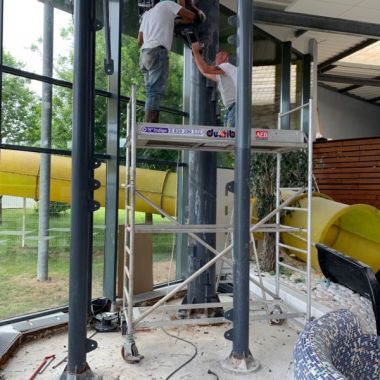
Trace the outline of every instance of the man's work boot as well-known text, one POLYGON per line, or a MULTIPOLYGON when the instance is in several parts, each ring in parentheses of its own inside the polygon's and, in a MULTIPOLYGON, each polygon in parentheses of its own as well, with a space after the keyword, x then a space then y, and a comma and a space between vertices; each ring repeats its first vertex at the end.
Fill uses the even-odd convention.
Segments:
POLYGON ((150 110, 152 111, 148 111, 145 115, 145 121, 147 122, 154 123, 158 123, 159 121, 159 111, 155 110, 150 110))

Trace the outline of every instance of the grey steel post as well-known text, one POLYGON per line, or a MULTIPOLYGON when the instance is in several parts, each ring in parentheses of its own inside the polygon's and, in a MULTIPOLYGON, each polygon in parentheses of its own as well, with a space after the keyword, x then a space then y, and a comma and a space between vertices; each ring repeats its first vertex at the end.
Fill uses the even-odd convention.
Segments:
POLYGON ((107 161, 106 176, 106 198, 105 221, 104 273, 103 290, 104 296, 112 301, 116 301, 116 280, 117 258, 118 219, 119 177, 119 149, 120 103, 120 69, 121 13, 121 2, 117 0, 111 0, 109 4, 111 43, 112 58, 114 63, 114 70, 113 74, 109 76, 108 86, 108 90, 113 96, 108 98, 107 127, 107 153, 112 157, 107 161))
POLYGON ((233 276, 234 297, 233 302, 233 323, 232 338, 233 344, 232 351, 228 360, 232 369, 241 372, 249 372, 258 369, 258 363, 253 359, 249 347, 249 275, 250 267, 249 263, 250 241, 250 185, 249 181, 250 175, 251 123, 252 103, 251 99, 252 93, 252 70, 253 30, 252 26, 253 18, 253 1, 238 0, 238 27, 237 32, 238 42, 237 57, 238 71, 238 82, 237 95, 237 136, 235 144, 235 172, 234 215, 233 276))
POLYGON ((74 0, 74 72, 73 95, 73 129, 72 162, 71 220, 71 241, 69 299, 68 363, 60 379, 94 379, 98 378, 90 369, 86 361, 86 354, 97 347, 96 342, 87 338, 87 313, 88 291, 90 252, 92 237, 90 230, 92 216, 95 206, 93 199, 93 191, 95 187, 93 179, 94 160, 92 156, 93 150, 94 75, 95 23, 95 2, 91 0, 74 0))
MULTIPOLYGON (((188 181, 189 177, 188 170, 188 166, 182 166, 177 169, 177 220, 181 223, 185 224, 188 217, 188 181)), ((192 52, 185 44, 183 52, 183 59, 184 63, 183 72, 183 111, 189 113, 190 109, 191 81, 192 52)), ((182 279, 186 277, 187 273, 187 249, 188 239, 187 234, 181 233, 176 235, 176 279, 182 279)), ((183 163, 188 163, 189 152, 185 150, 181 154, 181 159, 183 163)), ((183 117, 183 124, 189 124, 189 117, 183 117)))
MULTIPOLYGON (((39 207, 38 251, 37 270, 37 277, 39 281, 48 281, 48 264, 49 242, 47 238, 49 234, 49 219, 50 187, 51 159, 50 154, 41 153, 40 160, 39 207)), ((51 2, 45 1, 44 6, 43 44, 43 75, 47 77, 52 77, 53 71, 54 12, 54 8, 51 2)), ((41 127, 41 148, 51 148, 52 105, 52 85, 48 83, 42 82, 42 104, 41 127)))
MULTIPOLYGON (((216 154, 212 152, 199 152, 191 151, 189 155, 189 205, 195 205, 189 209, 189 224, 216 224, 216 154)), ((215 85, 206 79, 199 71, 193 62, 190 114, 190 122, 194 125, 216 125, 216 106, 215 85)), ((219 30, 219 0, 210 0, 206 2, 200 2, 199 6, 207 16, 207 21, 198 28, 200 42, 204 43, 204 56, 206 60, 213 61, 218 48, 219 30)), ((215 264, 188 286, 186 299, 186 303, 205 303, 217 301, 216 288, 216 281, 215 264)), ((194 242, 189 250, 188 274, 193 273, 215 256, 200 244, 194 242)), ((202 234, 204 238, 211 246, 215 247, 215 234, 202 234)))
MULTIPOLYGON (((307 54, 303 55, 302 66, 302 104, 308 103, 310 98, 311 74, 311 54, 307 54)), ((309 107, 304 107, 301 112, 302 118, 301 122, 302 124, 302 131, 308 136, 309 130, 309 107)))
MULTIPOLYGON (((290 106, 291 98, 290 100, 291 78, 291 42, 282 42, 281 69, 281 86, 280 109, 280 113, 284 113, 290 111, 290 106)), ((290 129, 290 114, 281 118, 281 129, 290 129)))

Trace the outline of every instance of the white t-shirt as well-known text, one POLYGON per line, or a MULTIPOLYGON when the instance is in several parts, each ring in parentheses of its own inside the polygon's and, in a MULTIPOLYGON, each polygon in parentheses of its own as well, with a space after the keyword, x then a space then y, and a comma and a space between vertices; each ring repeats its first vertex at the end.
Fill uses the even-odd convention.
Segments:
POLYGON ((217 80, 218 88, 220 92, 224 106, 228 107, 236 102, 237 84, 237 67, 227 62, 220 64, 217 66, 226 73, 221 75, 216 75, 217 80))
POLYGON ((154 48, 160 46, 164 46, 170 52, 172 43, 173 37, 174 21, 181 8, 182 7, 175 2, 171 1, 165 1, 157 4, 151 9, 143 14, 142 20, 139 31, 143 33, 144 42, 141 48, 143 49, 154 48))

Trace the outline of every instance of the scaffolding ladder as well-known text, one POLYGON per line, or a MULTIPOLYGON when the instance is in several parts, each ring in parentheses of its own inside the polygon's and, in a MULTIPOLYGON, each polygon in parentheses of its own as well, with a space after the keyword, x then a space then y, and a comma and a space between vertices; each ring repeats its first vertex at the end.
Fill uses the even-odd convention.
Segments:
MULTIPOLYGON (((232 225, 195 225, 181 224, 174 218, 136 189, 136 148, 142 148, 211 151, 234 151, 236 129, 207 126, 178 125, 143 123, 136 123, 136 88, 132 85, 131 98, 127 110, 126 147, 125 224, 123 303, 123 314, 126 325, 124 329, 126 340, 122 348, 122 355, 125 360, 132 363, 140 361, 142 357, 138 352, 134 339, 135 330, 137 326, 143 326, 143 320, 154 311, 163 307, 167 309, 174 307, 163 305, 178 292, 183 289, 194 279, 220 260, 231 262, 224 256, 233 249, 233 244, 228 244, 223 250, 219 251, 212 247, 195 233, 202 232, 232 232, 232 225), (161 233, 187 233, 190 238, 198 242, 215 255, 212 259, 169 292, 152 306, 141 310, 134 308, 133 292, 134 270, 134 258, 135 254, 134 241, 135 234, 144 232, 161 233), (135 206, 136 197, 150 206, 173 223, 159 226, 151 225, 135 225, 135 206)), ((251 142, 251 148, 258 152, 275 153, 279 155, 286 152, 307 148, 312 143, 306 143, 304 133, 299 130, 283 130, 279 129, 252 129, 251 142)), ((299 188, 294 195, 278 204, 277 208, 257 223, 250 226, 250 233, 270 231, 279 235, 280 231, 295 232, 300 232, 300 228, 281 226, 277 215, 294 201, 304 190, 299 188), (268 220, 276 216, 276 224, 268 224, 268 220)), ((173 308, 178 309, 193 309, 229 306, 222 303, 210 304, 180 305, 173 308)), ((208 324, 226 322, 224 317, 206 318, 208 324)), ((269 290, 265 289, 266 293, 279 297, 269 290)), ((187 321, 177 321, 177 324, 185 324, 187 321)), ((194 323, 201 323, 201 319, 196 319, 194 323)), ((262 284, 251 277, 251 281, 262 284)), ((310 248, 307 257, 310 262, 310 248)), ((151 323, 144 326, 154 327, 151 323)), ((296 312, 293 317, 300 316, 296 312)), ((310 104, 301 107, 310 106, 310 104)))
MULTIPOLYGON (((305 316, 308 322, 311 318, 311 248, 312 244, 311 235, 311 229, 313 182, 315 181, 312 170, 313 151, 313 138, 307 138, 307 144, 305 148, 307 151, 307 178, 304 187, 299 187, 287 188, 281 187, 281 161, 283 152, 279 151, 275 152, 276 156, 276 174, 275 209, 263 219, 270 219, 275 216, 275 224, 267 224, 260 231, 262 232, 275 234, 275 286, 273 291, 264 285, 253 232, 251 231, 250 242, 255 259, 256 264, 257 276, 250 274, 250 279, 251 283, 258 287, 261 292, 267 317, 270 321, 273 317, 273 312, 276 311, 276 320, 305 316), (291 271, 299 273, 305 276, 306 296, 305 311, 300 313, 293 310, 290 312, 282 312, 283 307, 281 296, 281 268, 285 268, 291 271), (301 227, 297 228, 281 224, 281 212, 298 212, 305 212, 307 221, 305 229, 301 227), (306 271, 291 265, 281 262, 281 249, 295 252, 305 255, 306 271), (306 249, 298 248, 281 242, 280 237, 280 233, 285 233, 294 234, 305 242, 306 249), (297 199, 307 196, 307 207, 303 208, 298 206, 297 199), (285 207, 283 195, 285 191, 293 193, 287 197, 289 201, 285 207), (271 313, 269 306, 273 307, 271 313), (268 301, 267 296, 272 299, 268 301)), ((308 108, 309 114, 308 126, 309 124, 308 136, 313 136, 312 113, 312 101, 310 98, 309 102, 286 112, 278 114, 277 130, 281 130, 282 118, 296 112, 303 112, 308 108)), ((223 261, 218 277, 220 282, 233 283, 232 264, 232 259, 223 261)), ((233 241, 232 232, 227 235, 226 241, 233 241)), ((251 221, 252 219, 252 207, 251 209, 251 221)))

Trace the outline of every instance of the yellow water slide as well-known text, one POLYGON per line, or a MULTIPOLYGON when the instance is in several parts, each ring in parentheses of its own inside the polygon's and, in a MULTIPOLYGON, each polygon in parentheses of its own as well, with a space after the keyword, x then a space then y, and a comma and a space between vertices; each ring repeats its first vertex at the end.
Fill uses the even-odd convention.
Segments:
MULTIPOLYGON (((18 152, 6 150, 0 150, 0 194, 29 198, 39 200, 39 187, 40 153, 18 152)), ((175 215, 176 205, 176 193, 177 179, 175 173, 154 170, 142 169, 137 169, 136 178, 136 187, 142 194, 171 215, 175 215)), ((71 157, 51 156, 51 180, 50 199, 53 201, 70 203, 71 189, 71 157)), ((105 203, 106 165, 102 164, 99 168, 95 170, 95 178, 101 182, 101 188, 94 192, 95 199, 104 207, 105 203)), ((124 189, 121 185, 125 183, 125 167, 120 167, 120 177, 119 208, 124 208, 124 189)), ((156 213, 158 212, 148 205, 139 198, 136 198, 136 210, 149 213, 156 213)))
MULTIPOLYGON (((312 198, 312 243, 322 243, 358 260, 370 266, 375 273, 380 272, 380 210, 372 206, 363 204, 348 205, 334 201, 330 198, 322 194, 315 194, 312 198)), ((291 226, 307 228, 306 212, 301 211, 292 211, 284 216, 283 224, 291 226)), ((280 238, 284 243, 302 249, 306 249, 306 233, 283 233, 280 238)), ((303 195, 293 202, 301 207, 307 207, 307 197, 303 195)), ((312 264, 314 268, 319 268, 316 248, 312 247, 312 264)), ((298 257, 304 260, 306 255, 293 251, 298 257)))
MULTIPOLYGON (((371 266, 376 274, 380 270, 380 211, 372 206, 360 204, 350 206, 336 202, 322 194, 314 194, 312 201, 312 243, 320 242, 363 262, 371 266)), ((30 198, 39 200, 39 178, 40 154, 36 153, 1 150, 0 155, 0 194, 30 198)), ((172 216, 176 215, 176 195, 177 179, 175 173, 144 169, 137 169, 136 187, 145 196, 172 216)), ((69 203, 71 194, 71 157, 51 156, 51 200, 69 203)), ((293 211, 284 216, 283 223, 287 225, 307 228, 306 212, 293 211)), ((106 167, 103 163, 100 168, 95 170, 95 176, 102 184, 100 189, 94 192, 95 198, 103 207, 105 203, 105 189, 106 167)), ((306 249, 306 233, 283 233, 280 238, 286 244, 306 249)), ((136 197, 136 210, 153 214, 158 212, 141 200, 136 197)), ((306 207, 307 197, 301 196, 293 202, 301 207, 306 207)), ((119 208, 124 208, 124 189, 121 185, 119 195, 119 208)), ((318 263, 316 249, 312 248, 312 265, 318 269, 318 263)), ((120 184, 125 183, 125 167, 120 167, 120 184)), ((304 255, 294 252, 298 256, 304 260, 304 255)), ((256 203, 252 200, 253 208, 256 203)))

